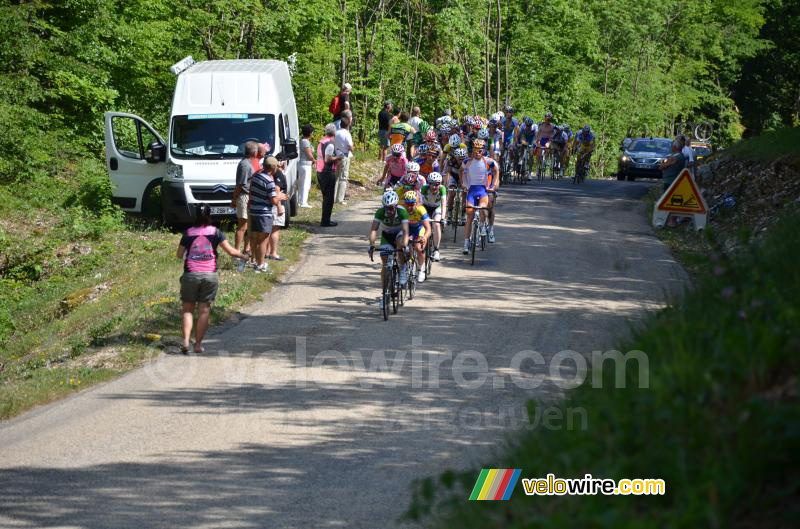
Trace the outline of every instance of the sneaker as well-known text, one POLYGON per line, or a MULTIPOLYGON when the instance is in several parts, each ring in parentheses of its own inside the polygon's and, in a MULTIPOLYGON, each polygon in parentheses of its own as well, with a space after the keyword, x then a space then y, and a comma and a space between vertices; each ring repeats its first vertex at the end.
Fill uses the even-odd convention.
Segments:
POLYGON ((420 283, 424 282, 426 278, 426 274, 424 270, 422 269, 420 269, 417 276, 417 281, 420 283))
POLYGON ((464 255, 468 254, 470 250, 470 241, 469 239, 465 239, 464 243, 463 252, 464 255))
POLYGON ((262 265, 258 266, 255 267, 255 272, 258 273, 267 273, 270 271, 269 267, 267 263, 263 263, 262 265))
POLYGON ((402 285, 406 285, 408 281, 408 273, 407 266, 403 266, 400 270, 400 284, 402 285))
POLYGON ((486 226, 482 224, 481 224, 479 228, 479 234, 481 237, 485 237, 487 233, 486 226))
POLYGON ((311 208, 313 207, 309 204, 301 204, 300 207, 303 208, 311 208))
POLYGON ((434 261, 439 262, 440 260, 440 254, 439 250, 435 250, 433 253, 433 259, 434 261))
POLYGON ((490 226, 488 232, 488 242, 491 243, 495 243, 496 240, 495 235, 493 230, 493 226, 490 226))

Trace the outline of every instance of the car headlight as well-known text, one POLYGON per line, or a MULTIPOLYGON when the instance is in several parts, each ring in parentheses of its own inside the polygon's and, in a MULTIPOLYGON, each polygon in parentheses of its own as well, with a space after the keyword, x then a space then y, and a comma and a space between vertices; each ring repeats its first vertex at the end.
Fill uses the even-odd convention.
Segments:
POLYGON ((621 157, 621 161, 622 163, 626 163, 631 159, 628 156, 624 155, 621 157))
POLYGON ((183 169, 182 165, 175 164, 170 161, 167 165, 166 175, 167 179, 183 179, 183 169))

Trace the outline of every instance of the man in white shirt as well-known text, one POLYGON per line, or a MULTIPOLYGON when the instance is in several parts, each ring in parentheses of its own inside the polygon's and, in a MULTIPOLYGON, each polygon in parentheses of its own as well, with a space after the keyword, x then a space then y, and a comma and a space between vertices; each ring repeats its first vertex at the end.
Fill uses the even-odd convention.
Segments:
POLYGON ((346 204, 345 199, 347 184, 349 176, 349 171, 350 161, 353 155, 354 146, 351 134, 349 130, 350 126, 350 118, 346 115, 342 117, 340 129, 336 131, 334 142, 335 152, 336 156, 342 156, 337 165, 337 178, 335 194, 335 201, 341 204, 346 204))
POLYGON ((412 111, 412 115, 408 122, 415 130, 419 130, 419 126, 422 121, 421 116, 420 118, 421 113, 421 109, 417 106, 418 107, 413 107, 412 111))
POLYGON ((682 136, 681 139, 682 146, 681 151, 686 160, 686 169, 687 167, 694 178, 695 175, 695 158, 693 149, 692 149, 688 140, 685 136, 682 136))

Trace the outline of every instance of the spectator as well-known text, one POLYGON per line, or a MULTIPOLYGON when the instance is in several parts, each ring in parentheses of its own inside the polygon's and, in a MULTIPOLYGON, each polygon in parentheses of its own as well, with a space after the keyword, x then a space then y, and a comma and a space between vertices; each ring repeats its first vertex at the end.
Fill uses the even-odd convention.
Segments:
POLYGON ((311 136, 314 131, 314 127, 310 123, 302 126, 302 138, 300 144, 300 152, 298 170, 298 186, 300 207, 307 208, 311 207, 308 203, 308 198, 311 182, 312 165, 315 161, 311 140, 311 136))
POLYGON ((387 100, 378 115, 378 136, 380 152, 379 153, 379 160, 383 161, 386 157, 386 152, 389 145, 389 138, 388 138, 390 123, 393 117, 391 112, 393 108, 392 101, 387 100))
POLYGON ((334 122, 337 131, 341 129, 342 127, 342 119, 347 118, 348 118, 352 126, 353 119, 352 112, 353 111, 347 110, 341 112, 340 118, 334 122))
POLYGON ((270 148, 269 144, 265 143, 257 143, 258 147, 257 156, 254 162, 254 173, 262 170, 262 163, 265 157, 267 152, 269 152, 270 148))
POLYGON ((420 107, 416 106, 412 108, 411 116, 408 122, 415 130, 419 130, 419 125, 422 120, 420 116, 421 112, 420 107))
POLYGON ((331 112, 333 121, 337 121, 342 117, 341 113, 346 110, 351 110, 350 94, 352 90, 352 86, 348 83, 344 83, 339 94, 333 98, 329 107, 329 111, 331 112))
POLYGON ((392 112, 393 115, 390 121, 390 127, 400 122, 400 116, 402 112, 400 108, 394 108, 392 112))
POLYGON ((675 179, 686 166, 686 158, 682 152, 683 144, 680 136, 677 136, 673 142, 672 147, 672 154, 664 158, 660 165, 662 176, 663 188, 666 189, 675 179))
POLYGON ((680 138, 682 146, 681 147, 681 152, 686 160, 686 168, 688 168, 690 172, 693 177, 695 176, 695 155, 690 143, 686 136, 682 135, 681 134, 680 138))
POLYGON ((267 240, 272 230, 274 211, 272 206, 277 206, 277 214, 283 213, 282 201, 286 199, 286 195, 277 192, 274 177, 278 167, 278 160, 272 156, 265 158, 262 170, 254 174, 251 181, 248 213, 249 221, 249 228, 251 241, 250 246, 255 258, 255 269, 257 273, 269 272, 269 268, 265 261, 267 240))
POLYGON ((187 354, 194 320, 194 312, 197 307, 198 314, 194 348, 195 354, 204 353, 202 342, 209 325, 210 308, 216 296, 219 282, 217 268, 217 248, 221 246, 224 251, 233 257, 243 259, 248 257, 229 244, 223 232, 213 225, 211 219, 211 207, 207 204, 201 203, 196 205, 194 225, 182 235, 177 251, 177 258, 184 260, 184 271, 180 281, 180 295, 182 303, 182 323, 183 339, 180 352, 187 354))
POLYGON ((342 121, 342 128, 336 131, 334 140, 336 156, 342 157, 337 163, 336 173, 335 200, 340 204, 346 204, 346 192, 349 175, 349 171, 350 161, 353 155, 353 141, 349 130, 350 126, 350 120, 348 116, 343 116, 342 121))
MULTIPOLYGON (((282 202, 282 213, 279 213, 277 206, 273 206, 273 223, 272 230, 267 240, 266 258, 283 262, 284 258, 278 254, 278 246, 281 230, 285 228, 287 215, 287 204, 284 199, 282 202)), ((287 165, 287 159, 285 153, 281 152, 276 155, 278 163, 278 167, 274 175, 274 179, 277 193, 285 195, 288 190, 286 177, 284 172, 287 165)))
POLYGON ((389 136, 391 145, 397 144, 399 143, 406 147, 408 138, 417 132, 408 122, 409 118, 408 112, 402 111, 399 116, 399 122, 391 126, 389 136))
POLYGON ((331 123, 325 126, 325 138, 319 142, 324 150, 319 156, 317 161, 319 169, 320 162, 322 162, 322 170, 318 172, 318 181, 322 195, 322 206, 321 227, 332 227, 337 225, 337 222, 331 220, 331 216, 335 193, 337 164, 342 158, 336 155, 335 140, 336 133, 335 124, 331 123))
POLYGON ((239 162, 236 172, 236 186, 233 193, 232 207, 236 208, 237 226, 235 234, 235 247, 237 250, 242 247, 242 243, 244 243, 243 252, 248 253, 249 242, 246 237, 247 227, 247 212, 250 182, 252 176, 256 170, 253 165, 257 165, 257 156, 259 144, 254 141, 249 141, 245 143, 244 150, 245 157, 239 162))

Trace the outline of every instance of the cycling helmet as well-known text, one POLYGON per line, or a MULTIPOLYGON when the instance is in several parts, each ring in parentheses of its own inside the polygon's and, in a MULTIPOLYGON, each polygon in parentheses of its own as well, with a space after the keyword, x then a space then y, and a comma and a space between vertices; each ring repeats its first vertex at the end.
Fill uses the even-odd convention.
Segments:
POLYGON ((420 165, 418 163, 411 161, 410 161, 406 163, 406 172, 409 173, 418 173, 420 169, 420 165))
POLYGON ((475 122, 473 117, 468 115, 464 117, 464 122, 466 125, 473 126, 475 122))
POLYGON ((439 154, 440 150, 440 145, 438 143, 428 144, 428 155, 431 155, 436 156, 439 154))
POLYGON ((456 148, 453 153, 456 158, 458 158, 462 159, 467 157, 467 150, 463 148, 456 148))
POLYGON ((391 154, 399 156, 405 153, 405 149, 403 145, 399 143, 397 144, 392 145, 391 150, 391 154))
POLYGON ((561 126, 557 125, 555 125, 554 127, 554 131, 557 133, 562 131, 561 126))
POLYGON ((425 134, 424 139, 427 141, 432 141, 436 140, 436 133, 433 129, 429 129, 425 134))
POLYGON ((553 117, 553 115, 550 111, 546 112, 544 116, 546 120, 547 118, 552 119, 553 117))
POLYGON ((382 198, 382 202, 383 206, 389 207, 397 205, 399 201, 399 197, 396 192, 392 190, 388 190, 383 194, 382 198))
POLYGON ((488 129, 484 128, 481 128, 478 132, 477 137, 482 140, 485 140, 489 138, 489 133, 488 129))
POLYGON ((460 135, 456 134, 454 134, 449 137, 449 142, 448 140, 449 145, 453 148, 457 148, 461 143, 461 139, 460 135))
POLYGON ((438 185, 442 183, 442 175, 438 172, 431 172, 428 176, 427 180, 430 185, 438 185))
POLYGON ((506 105, 504 108, 504 112, 509 113, 514 113, 514 108, 510 105, 506 105))
POLYGON ((441 134, 446 135, 450 135, 452 131, 452 128, 448 122, 447 124, 443 124, 440 128, 440 130, 441 134))
POLYGON ((416 203, 417 201, 417 195, 416 191, 410 190, 405 193, 403 198, 405 203, 416 203))
POLYGON ((417 149, 418 154, 422 155, 423 156, 428 153, 429 147, 426 143, 422 143, 424 144, 419 145, 417 149))
POLYGON ((498 120, 494 117, 492 117, 488 122, 487 126, 495 126, 495 128, 498 124, 499 120, 498 120))
POLYGON ((591 132, 591 128, 590 125, 586 124, 583 128, 582 130, 587 133, 589 133, 591 132))
POLYGON ((473 140, 473 148, 479 149, 483 149, 485 146, 485 141, 482 139, 478 138, 473 140))

